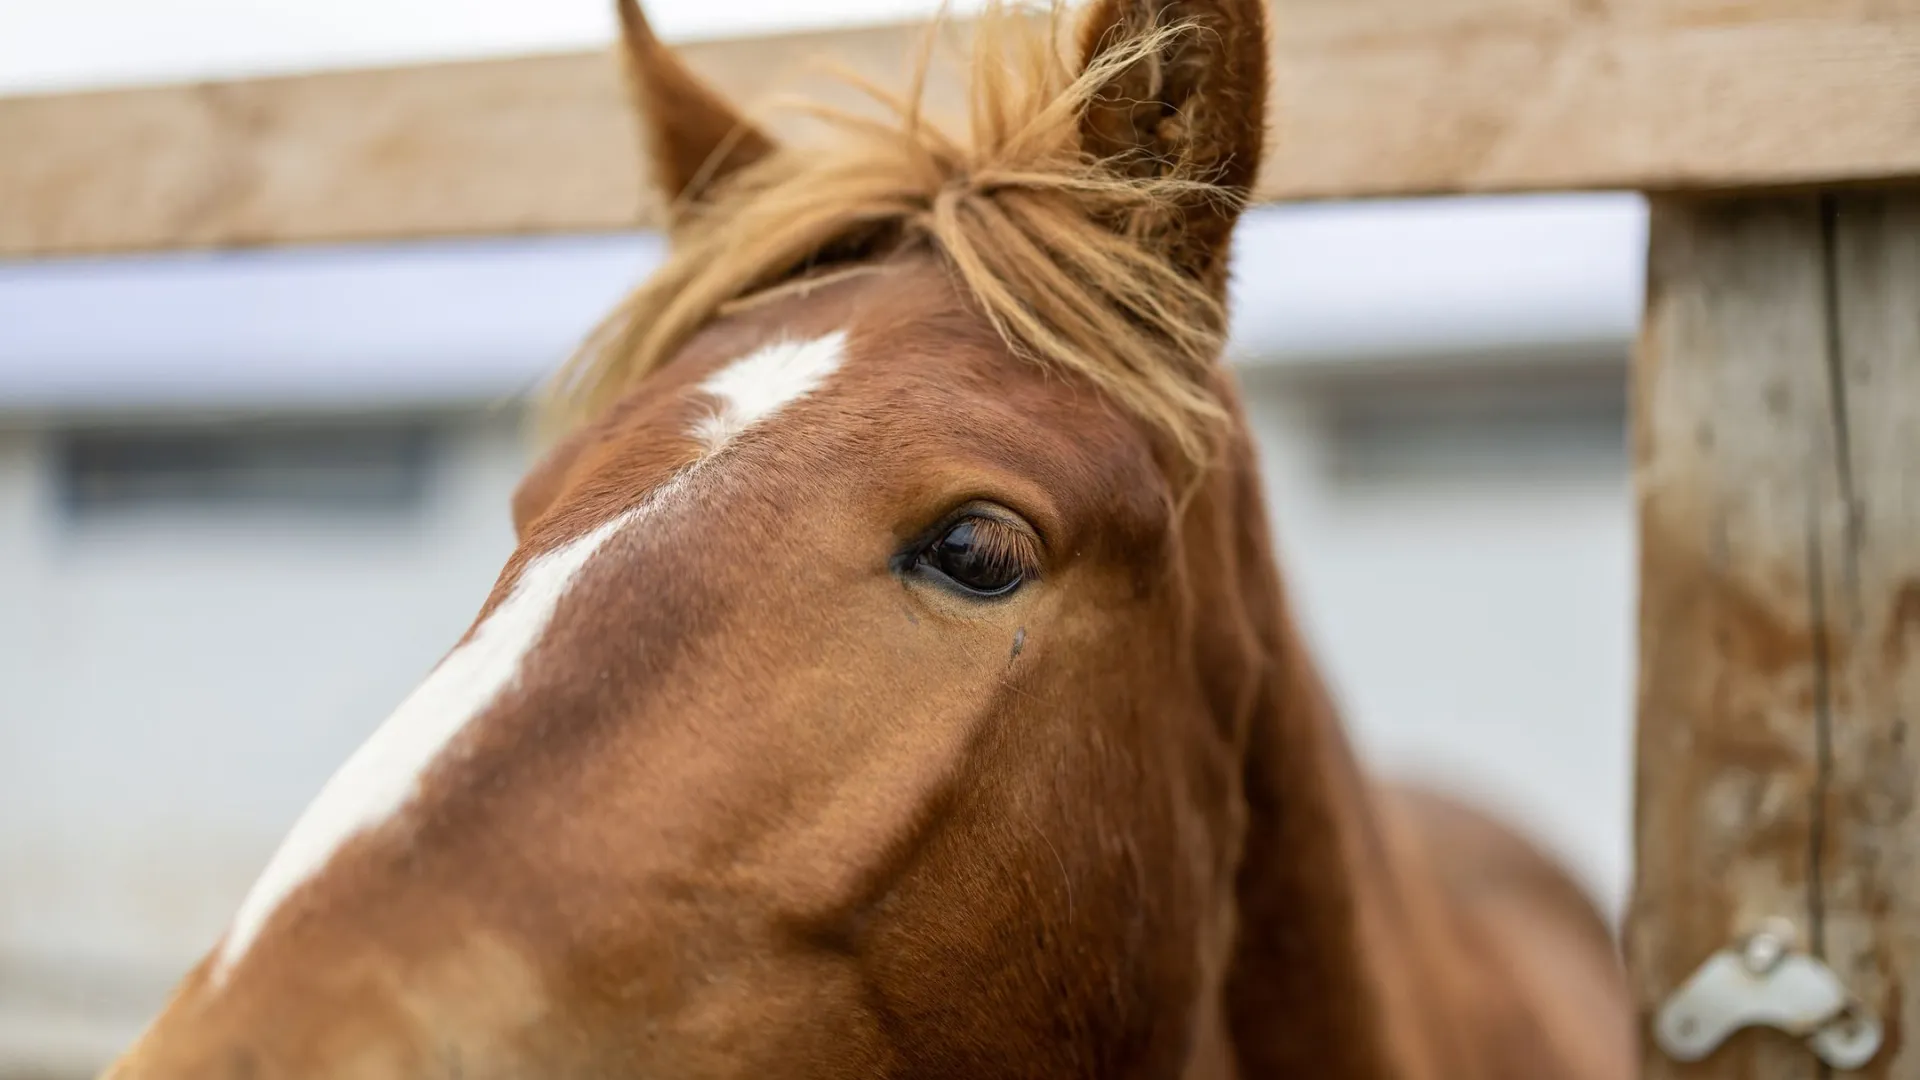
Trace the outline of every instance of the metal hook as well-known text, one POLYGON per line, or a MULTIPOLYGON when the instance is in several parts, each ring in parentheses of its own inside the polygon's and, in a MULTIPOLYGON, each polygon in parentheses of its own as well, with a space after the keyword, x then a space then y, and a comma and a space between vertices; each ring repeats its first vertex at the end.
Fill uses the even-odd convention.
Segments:
POLYGON ((1865 1066, 1877 1053, 1884 1038, 1880 1021, 1848 993, 1835 973, 1824 962, 1794 948, 1798 932, 1785 920, 1772 920, 1738 944, 1738 948, 1715 952, 1662 1006, 1653 1025, 1656 1041, 1664 1053, 1680 1062, 1704 1059, 1737 1031, 1750 1026, 1769 1026, 1805 1040, 1820 1060, 1837 1069, 1853 1070, 1865 1066))

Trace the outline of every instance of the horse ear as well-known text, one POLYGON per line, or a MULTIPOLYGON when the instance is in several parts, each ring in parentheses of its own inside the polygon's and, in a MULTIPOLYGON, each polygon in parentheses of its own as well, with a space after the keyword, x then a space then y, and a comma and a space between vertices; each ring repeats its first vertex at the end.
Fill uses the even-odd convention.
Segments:
POLYGON ((1080 25, 1080 52, 1087 70, 1110 68, 1084 110, 1080 125, 1082 148, 1122 175, 1144 178, 1167 177, 1204 181, 1220 189, 1180 199, 1158 222, 1122 222, 1132 233, 1162 234, 1177 264, 1214 288, 1224 288, 1226 253, 1232 230, 1256 183, 1264 146, 1269 46, 1266 0, 1097 0, 1080 25))
POLYGON ((694 203, 715 182, 769 155, 776 145, 685 66, 678 56, 655 36, 637 0, 615 0, 622 30, 626 66, 639 112, 655 184, 671 205, 694 203))

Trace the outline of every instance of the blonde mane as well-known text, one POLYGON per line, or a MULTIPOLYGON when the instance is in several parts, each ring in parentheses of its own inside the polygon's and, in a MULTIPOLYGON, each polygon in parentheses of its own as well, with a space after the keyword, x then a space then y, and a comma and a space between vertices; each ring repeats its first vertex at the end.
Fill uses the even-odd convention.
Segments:
POLYGON ((1109 84, 1136 64, 1154 64, 1176 34, 1203 32, 1184 24, 1161 28, 1102 50, 1083 72, 1069 55, 1057 8, 1037 19, 994 3, 973 23, 967 140, 953 138, 923 116, 921 101, 933 53, 931 34, 908 93, 896 96, 862 84, 892 115, 882 121, 824 108, 809 109, 837 135, 829 145, 781 150, 713 184, 677 212, 667 263, 624 300, 561 371, 552 399, 562 419, 576 423, 596 415, 674 355, 701 327, 758 294, 790 284, 802 275, 916 248, 936 251, 1016 355, 1083 378, 1158 431, 1191 463, 1203 462, 1226 417, 1212 378, 1226 329, 1222 302, 1208 285, 1173 264, 1167 242, 1182 209, 1204 199, 1235 203, 1245 198, 1176 161, 1096 160, 1082 149, 1081 116, 1109 84))

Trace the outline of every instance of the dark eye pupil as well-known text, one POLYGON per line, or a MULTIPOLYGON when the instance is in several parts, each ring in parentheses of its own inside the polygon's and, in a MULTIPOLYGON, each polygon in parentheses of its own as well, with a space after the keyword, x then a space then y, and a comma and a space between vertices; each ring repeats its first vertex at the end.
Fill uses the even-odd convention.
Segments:
POLYGON ((994 594, 1007 592, 1019 583, 1022 575, 1019 563, 982 537, 982 528, 977 522, 965 521, 950 529, 927 553, 927 561, 957 583, 976 592, 994 594))

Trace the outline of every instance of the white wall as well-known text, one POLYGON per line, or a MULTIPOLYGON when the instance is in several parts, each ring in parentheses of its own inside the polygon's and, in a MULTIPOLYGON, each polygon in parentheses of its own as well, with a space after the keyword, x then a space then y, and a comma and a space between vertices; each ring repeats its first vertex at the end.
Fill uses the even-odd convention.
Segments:
POLYGON ((1444 785, 1501 812, 1560 856, 1616 918, 1623 913, 1630 869, 1634 565, 1633 510, 1623 431, 1611 442, 1588 421, 1577 437, 1543 432, 1486 441, 1480 454, 1450 454, 1443 439, 1417 439, 1388 451, 1416 459, 1403 469, 1342 470, 1330 418, 1312 395, 1290 395, 1283 385, 1251 396, 1283 570, 1360 748, 1383 770, 1444 785))
POLYGON ((511 547, 505 496, 522 469, 521 441, 511 417, 467 417, 452 425, 432 466, 432 484, 418 514, 383 517, 198 518, 178 515, 72 524, 58 505, 45 438, 27 429, 0 434, 0 741, 0 1077, 23 1060, 70 1069, 125 1041, 184 967, 212 942, 279 837, 320 784, 464 629, 511 547))

